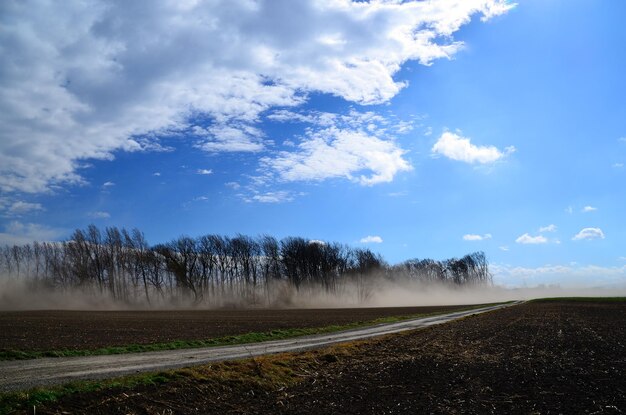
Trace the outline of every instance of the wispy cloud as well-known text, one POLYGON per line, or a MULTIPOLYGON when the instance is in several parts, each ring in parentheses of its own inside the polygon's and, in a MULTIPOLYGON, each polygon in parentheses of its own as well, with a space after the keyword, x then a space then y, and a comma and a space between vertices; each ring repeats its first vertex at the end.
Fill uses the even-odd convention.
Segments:
POLYGON ((9 203, 6 208, 5 206, 6 212, 9 216, 18 216, 29 213, 45 210, 43 206, 39 203, 34 203, 22 201, 16 201, 9 203))
POLYGON ((584 208, 583 206, 582 212, 586 213, 595 211, 599 210, 595 207, 591 206, 585 206, 584 208))
POLYGON ((605 235, 600 228, 594 228, 590 227, 588 228, 584 228, 573 237, 572 236, 572 240, 585 240, 604 239, 605 235))
POLYGON ((285 191, 269 191, 271 192, 259 193, 253 195, 253 196, 243 198, 248 202, 271 203, 280 203, 293 201, 294 196, 291 192, 285 191))
POLYGON ((521 244, 544 244, 548 242, 548 239, 542 235, 532 236, 527 233, 525 233, 517 238, 514 242, 521 244))
POLYGON ((198 169, 196 172, 196 174, 201 175, 210 175, 214 172, 210 169, 198 169))
POLYGON ((105 211, 96 211, 88 213, 88 216, 93 219, 107 219, 111 217, 110 213, 109 213, 105 211))
POLYGON ((383 241, 383 239, 379 236, 374 236, 368 235, 368 236, 361 238, 359 242, 367 244, 368 243, 382 243, 383 241))
POLYGON ((488 233, 483 235, 477 234, 467 234, 463 235, 463 240, 468 241, 480 241, 487 240, 492 238, 491 234, 488 233))
POLYGON ((516 147, 511 146, 507 147, 502 151, 494 146, 479 146, 472 144, 469 138, 462 137, 458 134, 450 132, 444 132, 431 149, 432 153, 438 155, 442 155, 453 160, 460 161, 472 164, 475 163, 486 164, 495 162, 514 152, 516 147))
POLYGON ((557 226, 553 224, 549 224, 551 225, 544 226, 539 228, 539 232, 554 232, 557 230, 557 226))
POLYGON ((58 240, 65 232, 61 230, 44 225, 33 223, 25 223, 18 221, 12 221, 6 225, 4 232, 0 232, 0 244, 6 244, 10 245, 14 244, 18 245, 30 243, 37 241, 41 242, 58 240))

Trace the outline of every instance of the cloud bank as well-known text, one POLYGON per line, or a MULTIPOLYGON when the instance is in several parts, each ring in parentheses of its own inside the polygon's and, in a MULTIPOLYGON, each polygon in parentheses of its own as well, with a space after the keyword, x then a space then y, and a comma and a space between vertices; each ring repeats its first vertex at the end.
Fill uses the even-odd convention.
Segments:
MULTIPOLYGON (((271 144, 257 126, 266 110, 278 107, 294 107, 306 102, 311 93, 330 94, 361 105, 386 103, 408 84, 393 78, 407 60, 430 66, 435 60, 452 57, 463 45, 452 36, 476 14, 485 21, 514 7, 503 0, 409 1, 352 2, 345 0, 305 2, 271 0, 253 2, 242 0, 133 2, 88 0, 81 2, 42 2, 34 1, 0 3, 3 28, 0 37, 3 57, 0 74, 0 187, 3 192, 46 192, 60 185, 84 183, 80 173, 83 159, 111 159, 116 151, 170 151, 158 142, 160 137, 175 135, 192 137, 199 150, 214 152, 233 151, 259 152, 271 144)), ((374 168, 373 175, 355 178, 364 185, 385 181, 402 168, 400 149, 363 135, 344 135, 339 131, 310 137, 311 143, 297 149, 297 156, 279 155, 280 176, 287 179, 305 174, 320 150, 343 154, 353 140, 376 148, 379 154, 371 158, 358 154, 344 161, 343 176, 352 175, 351 166, 374 168), (396 169, 386 167, 390 160, 396 169)), ((477 161, 495 158, 481 149, 477 161)))

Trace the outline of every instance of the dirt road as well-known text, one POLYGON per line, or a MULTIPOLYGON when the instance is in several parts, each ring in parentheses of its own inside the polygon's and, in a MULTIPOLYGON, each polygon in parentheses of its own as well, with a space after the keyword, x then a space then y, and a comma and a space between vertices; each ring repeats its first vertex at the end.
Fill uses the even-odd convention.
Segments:
POLYGON ((310 336, 284 340, 233 346, 130 354, 65 358, 50 358, 20 361, 10 361, 0 362, 0 391, 14 391, 40 386, 65 383, 76 380, 108 378, 130 374, 176 368, 211 362, 236 359, 268 354, 303 350, 410 330, 444 323, 471 315, 483 313, 510 306, 518 303, 507 304, 451 313, 388 324, 384 324, 358 329, 322 335, 310 336))

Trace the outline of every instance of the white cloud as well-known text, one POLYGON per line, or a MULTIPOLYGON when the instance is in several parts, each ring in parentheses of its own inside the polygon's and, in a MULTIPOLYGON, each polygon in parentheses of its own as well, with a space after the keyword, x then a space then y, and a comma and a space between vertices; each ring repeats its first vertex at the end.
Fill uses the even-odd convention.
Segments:
POLYGON ((586 212, 584 213, 596 211, 598 209, 595 207, 589 206, 585 206, 582 210, 582 212, 586 212))
POLYGON ((225 183, 225 186, 229 187, 235 190, 237 190, 242 186, 237 182, 229 182, 225 183))
POLYGON ((115 186, 115 183, 110 181, 106 181, 108 182, 103 183, 102 187, 104 188, 108 188, 109 187, 115 186))
POLYGON ((449 132, 444 132, 433 146, 431 150, 434 154, 442 155, 453 160, 469 163, 479 163, 483 164, 492 163, 501 159, 515 151, 514 146, 508 146, 503 152, 494 146, 477 146, 471 143, 469 138, 463 137, 455 133, 449 132))
POLYGON ((278 203, 289 202, 294 199, 293 195, 287 191, 271 191, 273 192, 259 193, 254 195, 249 198, 244 199, 249 202, 272 203, 278 203))
POLYGON ((158 177, 162 175, 161 174, 160 172, 154 172, 153 175, 154 176, 158 177))
POLYGON ((369 235, 360 239, 360 243, 382 243, 383 241, 383 239, 379 236, 371 236, 369 235))
POLYGON ((401 191, 397 192, 392 192, 388 193, 388 196, 391 197, 403 197, 408 195, 408 191, 401 191))
POLYGON ((326 245, 326 243, 325 241, 312 239, 308 241, 309 244, 326 245))
POLYGON ((585 240, 602 239, 606 238, 603 232, 600 228, 584 228, 571 239, 573 240, 585 240))
POLYGON ((618 169, 620 169, 624 167, 624 164, 622 163, 616 163, 612 164, 612 167, 618 169))
POLYGON ((542 235, 534 236, 532 236, 527 233, 525 233, 517 238, 515 242, 521 244, 544 244, 548 242, 547 238, 542 235))
POLYGON ((64 233, 64 231, 43 225, 32 223, 24 223, 17 221, 12 221, 5 226, 5 231, 0 233, 0 244, 19 245, 30 243, 37 241, 41 242, 58 240, 64 233))
MULTIPOLYGON (((266 175, 276 176, 283 181, 318 181, 334 178, 344 178, 367 186, 392 181, 397 173, 413 169, 403 157, 406 152, 398 146, 388 132, 391 120, 371 112, 358 112, 353 110, 344 115, 323 113, 308 115, 313 126, 307 129, 305 136, 294 150, 280 152, 274 156, 263 157, 261 161, 262 169, 266 175)), ((284 111, 281 116, 285 116, 284 111)))
POLYGON ((88 216, 94 219, 106 219, 110 218, 111 215, 108 212, 104 211, 96 211, 88 213, 88 216))
POLYGON ((196 172, 197 174, 202 175, 210 175, 214 172, 210 169, 198 169, 196 172))
POLYGON ((463 235, 463 240, 468 241, 478 241, 487 240, 492 238, 491 234, 488 233, 483 235, 475 234, 467 234, 463 235))
POLYGON ((163 151, 158 138, 165 136, 195 134, 198 148, 208 151, 261 151, 269 144, 262 135, 249 132, 268 109, 298 105, 306 101, 310 93, 330 94, 358 104, 381 104, 393 98, 407 83, 393 78, 407 60, 430 66, 436 59, 451 58, 464 45, 452 36, 476 14, 485 20, 508 11, 513 5, 501 0, 451 0, 390 2, 306 1, 260 1, 236 0, 203 2, 153 1, 148 9, 129 2, 86 1, 82 2, 41 3, 23 0, 3 9, 2 72, 0 79, 0 187, 1 191, 44 192, 54 186, 84 182, 77 170, 85 159, 112 159, 114 151, 163 151))
POLYGON ((553 224, 552 224, 542 227, 539 228, 539 232, 554 232, 557 230, 557 226, 553 224))
POLYGON ((220 124, 204 128, 195 125, 191 131, 196 137, 203 137, 196 147, 208 152, 257 152, 262 151, 265 147, 265 143, 262 138, 264 134, 259 130, 249 125, 242 124, 234 125, 218 125, 220 124))
POLYGON ((565 210, 566 213, 571 214, 573 213, 573 208, 572 206, 568 206, 565 210))
MULTIPOLYGON (((594 265, 580 265, 576 264, 560 265, 553 265, 549 264, 534 268, 496 264, 490 264, 490 268, 494 276, 494 282, 511 286, 532 286, 552 284, 567 288, 578 287, 596 287, 601 286, 626 288, 626 266, 616 267, 609 267, 594 265)), ((546 297, 546 291, 535 293, 535 297, 542 294, 546 297)), ((588 293, 580 293, 577 295, 592 295, 588 293)))
POLYGON ((33 203, 21 201, 15 201, 8 204, 6 208, 7 214, 11 216, 16 216, 36 211, 40 211, 45 210, 40 203, 33 203))
POLYGON ((508 246, 500 246, 499 249, 503 251, 508 251, 510 250, 508 246))

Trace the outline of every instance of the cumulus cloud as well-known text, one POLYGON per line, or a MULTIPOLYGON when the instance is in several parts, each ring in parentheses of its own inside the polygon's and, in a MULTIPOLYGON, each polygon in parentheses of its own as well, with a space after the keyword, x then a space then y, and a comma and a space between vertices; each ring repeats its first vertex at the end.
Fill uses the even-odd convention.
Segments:
POLYGON ((584 228, 573 237, 572 240, 585 240, 604 239, 605 237, 603 231, 599 228, 594 228, 588 227, 590 228, 584 228))
POLYGON ((539 232, 554 232, 557 230, 557 226, 553 224, 551 224, 546 226, 540 227, 539 232))
POLYGON ((515 151, 515 147, 511 146, 507 147, 503 152, 494 146, 477 146, 471 143, 470 139, 463 137, 458 134, 450 132, 444 132, 433 146, 431 150, 433 154, 442 155, 453 160, 460 161, 472 164, 477 163, 483 164, 492 163, 501 159, 515 151))
POLYGON ((275 172, 279 178, 285 181, 317 181, 332 178, 345 178, 367 186, 385 182, 390 182, 398 172, 411 170, 412 168, 402 156, 406 153, 392 141, 379 138, 362 131, 345 130, 333 127, 310 133, 304 141, 298 145, 297 151, 289 152, 284 151, 273 157, 262 158, 262 165, 268 170, 275 172))
POLYGON ((406 151, 399 147, 394 140, 395 124, 392 120, 371 112, 360 112, 353 110, 346 114, 315 113, 311 114, 301 114, 280 112, 275 120, 285 122, 300 115, 299 121, 311 123, 300 143, 292 150, 279 152, 276 156, 269 156, 261 158, 261 166, 266 175, 274 176, 283 181, 318 181, 334 178, 344 178, 366 186, 392 181, 398 172, 413 170, 407 160, 403 157, 406 151))
POLYGON ((583 206, 582 212, 586 213, 596 211, 597 209, 596 207, 590 206, 585 206, 584 208, 583 206))
POLYGON ((489 239, 493 238, 491 234, 488 233, 483 235, 477 234, 467 234, 463 235, 463 240, 468 241, 480 241, 489 239))
POLYGON ((521 244, 544 244, 548 242, 547 238, 542 235, 532 236, 527 233, 525 233, 517 238, 515 242, 521 244))
POLYGON ((379 236, 371 236, 369 235, 360 239, 360 243, 382 243, 383 241, 383 239, 379 236))
POLYGON ((84 182, 77 169, 85 159, 112 159, 115 151, 162 151, 159 138, 178 134, 191 136, 200 150, 257 152, 267 147, 267 139, 253 130, 264 112, 275 107, 292 107, 306 102, 310 93, 330 94, 358 104, 381 104, 395 96, 407 83, 393 78, 409 59, 428 66, 440 58, 450 58, 464 45, 452 36, 475 15, 485 20, 506 12, 514 5, 502 0, 449 0, 395 2, 305 1, 153 1, 148 8, 137 3, 89 0, 82 2, 14 2, 2 7, 3 26, 0 44, 4 54, 0 76, 0 187, 1 191, 43 192, 54 186, 84 182))

